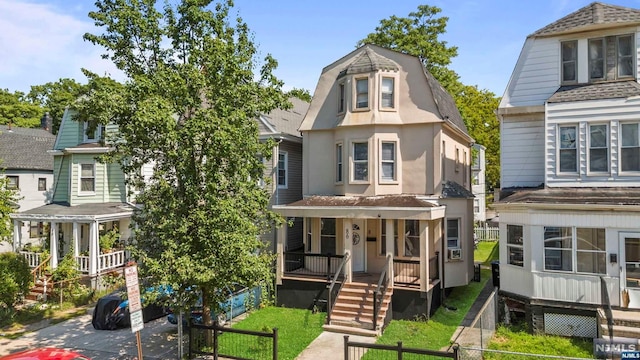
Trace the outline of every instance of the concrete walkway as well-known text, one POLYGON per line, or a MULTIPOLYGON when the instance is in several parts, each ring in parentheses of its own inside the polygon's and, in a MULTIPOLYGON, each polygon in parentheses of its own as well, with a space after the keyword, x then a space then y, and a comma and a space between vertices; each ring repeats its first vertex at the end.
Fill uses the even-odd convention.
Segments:
MULTIPOLYGON (((345 334, 323 331, 295 360, 312 360, 323 359, 344 360, 344 338, 345 334)), ((375 343, 377 337, 372 337, 353 335, 349 335, 349 341, 365 343, 375 343)))
MULTIPOLYGON (((482 308, 494 290, 493 279, 489 279, 464 318, 460 325, 454 333, 451 339, 451 343, 456 343, 463 347, 480 348, 487 345, 491 339, 494 332, 487 329, 481 329, 479 323, 474 325, 473 323, 482 308)), ((490 309, 487 311, 495 311, 495 309, 490 309)))

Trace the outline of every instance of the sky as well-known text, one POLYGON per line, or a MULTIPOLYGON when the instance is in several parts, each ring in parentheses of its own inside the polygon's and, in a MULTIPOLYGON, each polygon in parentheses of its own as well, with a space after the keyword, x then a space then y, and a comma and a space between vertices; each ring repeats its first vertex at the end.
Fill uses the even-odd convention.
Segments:
MULTIPOLYGON (((368 0, 235 0, 235 8, 253 32, 261 57, 269 53, 278 60, 279 65, 275 73, 285 84, 285 90, 296 88, 308 89, 312 94, 323 68, 355 49, 356 43, 374 30, 380 21, 393 15, 405 17, 422 3, 442 8, 440 16, 448 17, 446 32, 440 37, 450 45, 458 47, 458 56, 452 59, 451 69, 459 73, 462 83, 491 91, 498 96, 502 96, 526 37, 538 29, 592 2, 592 0, 401 0, 390 1, 368 0)), ((120 81, 125 79, 110 61, 102 59, 103 49, 81 39, 86 32, 99 34, 101 29, 97 28, 87 14, 94 9, 94 0, 0 0, 0 89, 28 92, 31 86, 56 81, 61 78, 72 78, 81 83, 87 83, 80 69, 85 68, 102 75, 109 74, 120 81)), ((640 9, 640 0, 609 0, 610 4, 640 9)))

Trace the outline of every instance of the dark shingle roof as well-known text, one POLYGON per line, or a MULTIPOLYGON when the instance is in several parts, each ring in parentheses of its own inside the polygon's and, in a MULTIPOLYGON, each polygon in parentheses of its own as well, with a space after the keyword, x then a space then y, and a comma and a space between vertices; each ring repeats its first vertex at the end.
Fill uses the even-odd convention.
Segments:
POLYGON ((581 204, 614 205, 640 205, 640 188, 630 188, 627 187, 623 188, 529 188, 502 189, 500 203, 516 204, 516 203, 539 204, 581 204))
POLYGON ((545 36, 571 32, 582 31, 604 24, 617 24, 621 25, 626 24, 630 25, 640 23, 640 10, 624 7, 611 5, 598 2, 594 2, 546 26, 538 30, 529 36, 545 36))
POLYGON ((53 171, 53 156, 46 151, 53 149, 56 136, 43 129, 37 129, 13 127, 9 130, 8 126, 0 125, 0 167, 8 169, 41 170, 46 170, 53 171))
POLYGON ((429 71, 423 68, 428 83, 432 91, 436 105, 441 115, 445 121, 451 124, 468 135, 468 131, 460 113, 452 97, 433 76, 429 71))
POLYGON ((349 207, 408 207, 413 208, 424 207, 429 208, 439 206, 426 200, 417 198, 416 196, 406 195, 387 195, 385 196, 374 196, 370 197, 364 196, 358 196, 354 197, 348 196, 311 196, 287 205, 288 206, 328 207, 326 206, 336 207, 340 206, 349 207))
POLYGON ((71 206, 67 203, 53 203, 25 211, 16 216, 25 215, 59 216, 90 216, 111 215, 125 213, 134 211, 135 207, 130 204, 117 202, 113 202, 109 203, 90 203, 71 206))
MULTIPOLYGON (((268 121, 271 126, 276 129, 277 132, 291 135, 301 137, 298 130, 307 111, 310 104, 307 102, 298 98, 293 97, 288 100, 292 103, 293 107, 287 110, 277 109, 274 110, 268 114, 262 116, 263 118, 268 121)), ((260 128, 261 134, 271 132, 266 129, 260 128)))
POLYGON ((451 181, 446 181, 443 183, 442 196, 444 198, 471 198, 475 197, 472 192, 467 189, 461 185, 455 182, 451 181))
POLYGON ((555 103, 605 99, 622 98, 626 98, 640 95, 640 85, 634 80, 627 81, 607 82, 599 83, 574 85, 561 87, 548 99, 547 103, 555 103))
POLYGON ((399 71, 399 66, 395 62, 374 52, 367 44, 363 49, 364 51, 360 54, 343 70, 339 73, 338 78, 348 74, 353 74, 366 73, 379 70, 386 71, 399 71))

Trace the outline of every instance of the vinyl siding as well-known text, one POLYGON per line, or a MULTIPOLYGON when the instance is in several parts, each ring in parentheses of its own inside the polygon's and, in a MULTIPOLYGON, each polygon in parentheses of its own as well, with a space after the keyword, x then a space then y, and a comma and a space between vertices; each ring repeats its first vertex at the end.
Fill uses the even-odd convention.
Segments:
MULTIPOLYGON (((99 203, 113 201, 124 201, 124 197, 111 200, 109 194, 108 164, 103 164, 94 160, 95 154, 73 154, 71 170, 71 178, 70 205, 74 205, 90 203, 99 203), (79 164, 95 163, 95 191, 93 194, 83 195, 79 195, 79 164)), ((124 189, 123 184, 121 189, 124 189)))
POLYGON ((68 109, 65 111, 57 137, 55 149, 60 150, 78 145, 81 141, 82 131, 83 125, 73 120, 72 117, 73 112, 68 109))
POLYGON ((54 181, 52 189, 53 193, 53 202, 69 202, 69 164, 70 156, 54 156, 54 181))
POLYGON ((501 126, 501 184, 502 188, 516 187, 531 187, 538 186, 544 182, 544 170, 545 156, 544 158, 545 139, 543 113, 526 117, 512 118, 504 116, 501 126))
POLYGON ((545 151, 546 155, 546 184, 550 187, 560 187, 564 186, 579 187, 617 187, 640 186, 640 174, 620 174, 619 140, 620 124, 627 121, 640 122, 640 99, 611 99, 606 100, 551 104, 547 104, 547 116, 546 133, 547 139, 545 151), (578 126, 578 173, 574 175, 557 174, 558 141, 557 137, 559 124, 574 124, 578 126), (609 161, 610 167, 608 173, 590 173, 588 169, 589 137, 589 124, 607 124, 609 133, 609 161))

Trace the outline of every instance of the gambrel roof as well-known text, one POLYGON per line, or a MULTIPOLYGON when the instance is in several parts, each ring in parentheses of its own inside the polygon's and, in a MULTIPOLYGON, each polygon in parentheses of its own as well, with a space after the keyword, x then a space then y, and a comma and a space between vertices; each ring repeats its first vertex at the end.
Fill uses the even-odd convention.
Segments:
POLYGON ((9 127, 5 125, 0 125, 0 167, 8 169, 37 170, 42 170, 53 171, 53 156, 46 151, 52 150, 56 137, 46 130, 38 128, 33 128, 9 127))
POLYGON ((261 115, 258 120, 259 131, 261 136, 270 136, 280 134, 284 134, 302 138, 298 130, 309 107, 309 103, 298 98, 293 97, 288 100, 292 103, 293 107, 287 110, 279 109, 275 109, 268 114, 261 115))
POLYGON ((640 24, 640 10, 624 7, 606 4, 599 2, 594 2, 534 32, 528 37, 549 36, 583 31, 600 28, 603 25, 610 25, 614 24, 623 25, 627 25, 640 24))

